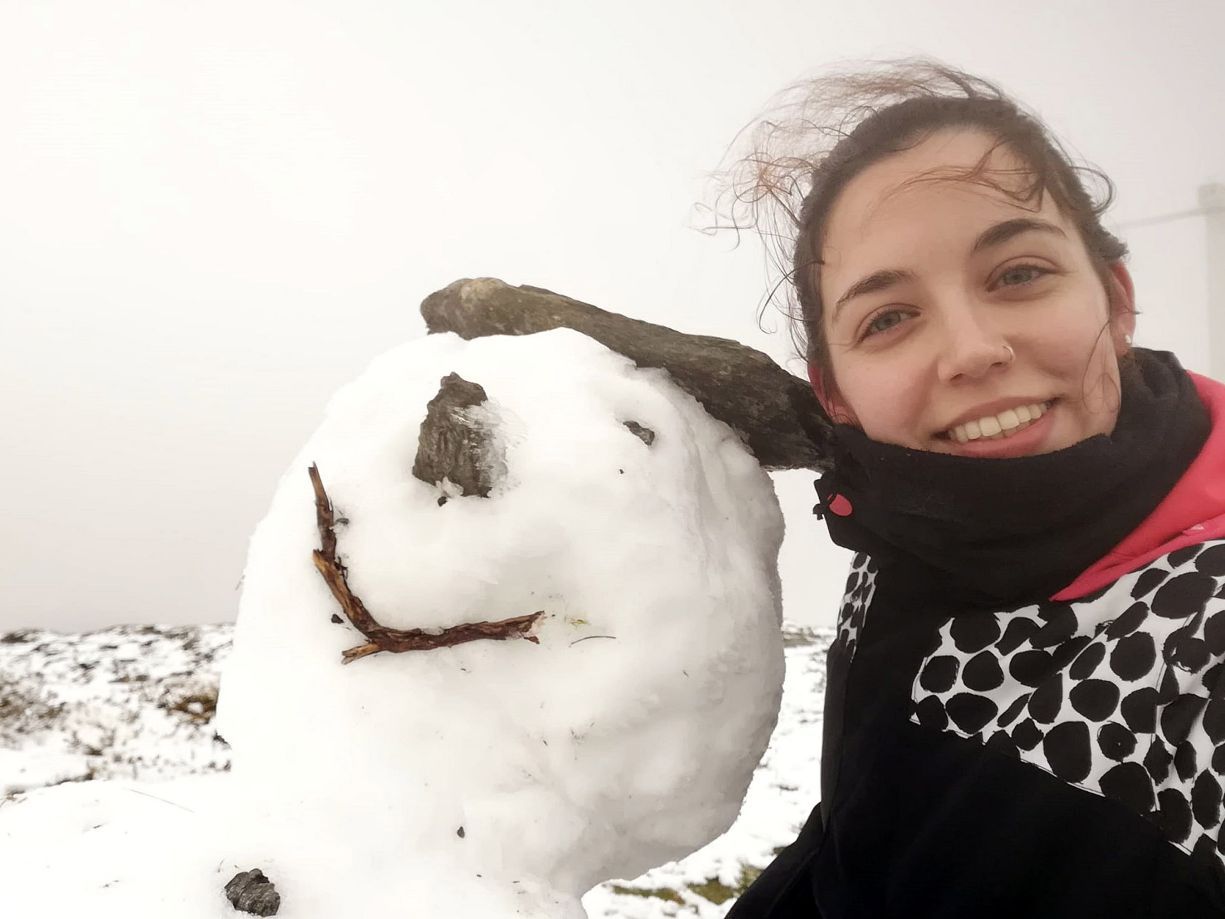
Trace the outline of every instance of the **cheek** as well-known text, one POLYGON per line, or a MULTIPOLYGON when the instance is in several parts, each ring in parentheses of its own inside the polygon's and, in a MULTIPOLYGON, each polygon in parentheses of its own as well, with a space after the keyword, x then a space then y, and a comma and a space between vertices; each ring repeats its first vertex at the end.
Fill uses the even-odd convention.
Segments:
POLYGON ((845 372, 839 380, 844 404, 850 411, 855 421, 869 437, 883 442, 904 443, 912 440, 915 423, 921 414, 922 398, 919 387, 909 384, 907 375, 894 368, 890 371, 870 372, 845 372))
POLYGON ((1049 369, 1051 373, 1063 377, 1067 382, 1083 383, 1087 386, 1103 382, 1118 381, 1118 371, 1114 338, 1104 319, 1098 322, 1096 316, 1086 315, 1073 322, 1051 323, 1034 345, 1037 362, 1049 369))

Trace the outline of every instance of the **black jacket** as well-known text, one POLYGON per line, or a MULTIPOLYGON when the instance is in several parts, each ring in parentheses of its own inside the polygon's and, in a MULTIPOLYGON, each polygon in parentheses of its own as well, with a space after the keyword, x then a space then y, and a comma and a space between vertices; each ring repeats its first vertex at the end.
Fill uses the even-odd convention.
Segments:
POLYGON ((1051 919, 1225 916, 1225 492, 1225 386, 1199 380, 1215 423, 1212 436, 1167 500, 1201 509, 1201 523, 1161 538, 1171 548, 1075 597, 1032 596, 1011 604, 993 604, 918 559, 896 554, 879 563, 864 551, 856 554, 828 661, 820 804, 796 841, 775 860, 729 912, 729 919, 888 919, 892 917, 1041 917, 1051 919))

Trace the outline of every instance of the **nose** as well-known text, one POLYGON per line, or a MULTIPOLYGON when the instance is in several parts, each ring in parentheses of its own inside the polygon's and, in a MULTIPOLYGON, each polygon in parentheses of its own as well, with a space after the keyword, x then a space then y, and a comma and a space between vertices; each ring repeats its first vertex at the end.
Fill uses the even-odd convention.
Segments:
POLYGON ((983 314, 982 308, 969 304, 943 309, 944 336, 938 361, 939 378, 946 383, 967 379, 979 379, 1010 364, 1013 359, 1013 352, 1002 333, 983 314))

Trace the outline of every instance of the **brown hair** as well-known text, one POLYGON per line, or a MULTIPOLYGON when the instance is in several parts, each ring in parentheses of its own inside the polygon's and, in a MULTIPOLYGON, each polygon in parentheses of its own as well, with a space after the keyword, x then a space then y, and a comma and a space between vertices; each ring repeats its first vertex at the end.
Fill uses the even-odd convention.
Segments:
POLYGON ((838 194, 860 171, 892 154, 914 147, 943 127, 979 128, 997 140, 969 171, 943 170, 911 180, 952 179, 991 187, 1020 202, 1040 201, 1048 191, 1064 215, 1074 223, 1108 292, 1109 264, 1126 256, 1126 245, 1103 227, 1099 219, 1113 201, 1114 187, 1108 177, 1097 168, 1074 165, 1066 151, 1040 119, 986 80, 926 58, 910 58, 868 64, 793 85, 778 96, 772 108, 738 135, 750 147, 724 175, 723 192, 731 197, 731 227, 756 229, 765 242, 780 278, 762 304, 762 310, 781 295, 794 342, 827 393, 835 392, 822 320, 824 306, 820 293, 820 250, 825 223, 838 194), (1029 180, 1020 189, 1003 187, 984 174, 993 150, 1003 145, 1019 157, 1029 180), (1099 180, 1104 189, 1096 201, 1082 182, 1081 173, 1099 180))

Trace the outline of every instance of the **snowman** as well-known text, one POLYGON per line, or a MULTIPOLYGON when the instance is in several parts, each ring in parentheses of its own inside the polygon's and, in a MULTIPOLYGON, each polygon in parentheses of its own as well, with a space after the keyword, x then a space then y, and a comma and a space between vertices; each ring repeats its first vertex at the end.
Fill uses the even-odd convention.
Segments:
POLYGON ((286 471, 251 541, 232 652, 223 671, 216 727, 232 746, 232 772, 160 783, 94 782, 39 790, 0 807, 0 914, 185 919, 253 914, 299 919, 393 916, 579 918, 583 892, 611 877, 630 877, 701 847, 732 824, 777 717, 783 672, 777 555, 784 527, 769 478, 735 433, 657 370, 644 369, 577 332, 561 329, 522 337, 430 335, 387 352, 332 399, 323 422, 286 471))

